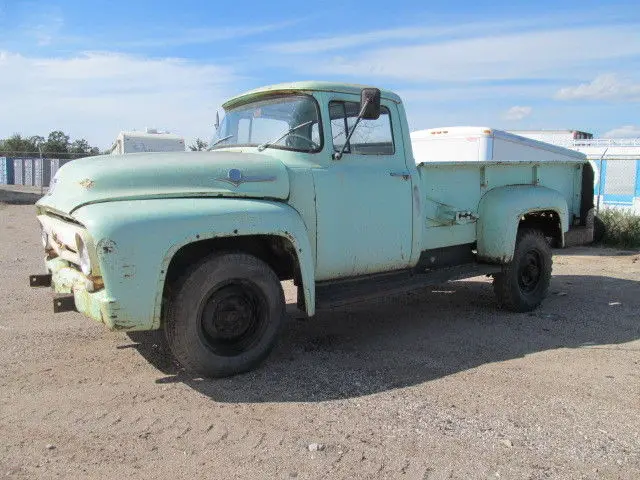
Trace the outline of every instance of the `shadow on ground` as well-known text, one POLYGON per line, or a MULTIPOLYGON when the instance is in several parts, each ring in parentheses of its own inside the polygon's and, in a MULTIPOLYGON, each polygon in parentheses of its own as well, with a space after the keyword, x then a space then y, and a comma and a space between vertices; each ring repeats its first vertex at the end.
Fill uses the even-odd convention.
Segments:
POLYGON ((605 246, 601 244, 591 244, 593 245, 573 247, 560 249, 554 249, 553 252, 554 257, 575 256, 604 257, 613 256, 611 257, 630 256, 640 255, 640 249, 627 249, 627 250, 619 248, 605 246))
POLYGON ((4 203, 8 204, 17 205, 35 204, 44 194, 39 187, 25 187, 9 185, 0 186, 0 203, 4 203))
POLYGON ((477 281, 456 282, 410 294, 368 302, 303 320, 288 319, 279 344, 266 362, 256 371, 226 379, 199 379, 181 371, 171 356, 160 332, 141 332, 129 334, 140 354, 165 375, 157 383, 182 382, 214 400, 222 402, 282 402, 293 401, 312 402, 361 396, 422 383, 489 363, 509 360, 552 349, 624 343, 640 339, 639 296, 640 282, 595 276, 554 276, 549 297, 536 312, 518 314, 497 310, 490 283, 477 281))

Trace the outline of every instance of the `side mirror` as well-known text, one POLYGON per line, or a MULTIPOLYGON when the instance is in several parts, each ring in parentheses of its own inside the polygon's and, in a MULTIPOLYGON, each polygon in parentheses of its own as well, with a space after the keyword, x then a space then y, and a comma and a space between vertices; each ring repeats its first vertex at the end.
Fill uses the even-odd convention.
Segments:
POLYGON ((361 92, 361 101, 360 106, 362 119, 371 120, 376 120, 379 118, 381 109, 380 105, 381 99, 381 93, 379 89, 375 88, 364 88, 361 92))

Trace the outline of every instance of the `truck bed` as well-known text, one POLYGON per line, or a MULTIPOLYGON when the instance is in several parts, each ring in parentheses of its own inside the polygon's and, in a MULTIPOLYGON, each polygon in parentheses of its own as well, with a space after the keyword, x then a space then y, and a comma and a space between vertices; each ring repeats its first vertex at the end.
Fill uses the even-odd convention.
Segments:
MULTIPOLYGON (((481 198, 493 189, 509 185, 531 185, 537 187, 546 187, 562 194, 568 205, 570 221, 581 215, 581 199, 583 170, 586 160, 583 156, 572 151, 569 155, 551 150, 540 149, 523 143, 513 149, 513 154, 519 153, 523 156, 507 160, 506 154, 499 154, 499 150, 492 148, 493 154, 484 160, 438 161, 426 161, 417 163, 420 185, 423 225, 423 250, 476 242, 476 223, 479 216, 477 209, 481 198), (534 149, 534 153, 527 155, 527 149, 534 149), (525 160, 537 156, 538 160, 525 160)), ((451 157, 458 148, 458 137, 450 142, 442 141, 438 146, 443 158, 451 157)))

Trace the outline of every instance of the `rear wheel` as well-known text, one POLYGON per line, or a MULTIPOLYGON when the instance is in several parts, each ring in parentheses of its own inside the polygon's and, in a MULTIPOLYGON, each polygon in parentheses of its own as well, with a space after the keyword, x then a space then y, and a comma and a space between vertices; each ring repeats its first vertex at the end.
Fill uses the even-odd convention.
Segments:
POLYGON ((518 232, 514 256, 512 262, 504 267, 502 271, 494 276, 494 290, 500 304, 507 309, 517 312, 525 312, 533 310, 542 302, 548 291, 552 268, 552 258, 551 249, 542 232, 532 229, 524 229, 518 232))
POLYGON ((168 304, 165 329, 169 345, 176 358, 187 370, 209 377, 223 377, 245 372, 254 368, 266 358, 275 344, 285 310, 284 294, 279 279, 267 264, 255 257, 240 253, 229 253, 210 256, 199 263, 179 282, 168 304))

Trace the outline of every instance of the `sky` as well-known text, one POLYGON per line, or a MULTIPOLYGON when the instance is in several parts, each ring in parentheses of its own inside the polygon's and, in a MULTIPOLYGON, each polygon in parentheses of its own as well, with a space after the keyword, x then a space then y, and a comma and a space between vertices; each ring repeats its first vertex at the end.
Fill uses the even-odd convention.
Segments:
POLYGON ((31 137, 60 128, 74 138, 83 138, 105 150, 121 131, 152 127, 183 135, 189 144, 196 137, 211 138, 215 116, 225 99, 247 90, 274 83, 315 79, 367 84, 396 91, 403 99, 411 130, 454 125, 479 125, 511 130, 534 129, 577 129, 603 136, 640 137, 640 1, 502 1, 482 2, 465 0, 456 2, 324 0, 320 2, 246 0, 239 2, 199 1, 94 0, 38 1, 0 0, 0 139, 17 132, 31 137))

